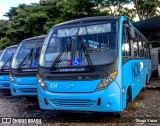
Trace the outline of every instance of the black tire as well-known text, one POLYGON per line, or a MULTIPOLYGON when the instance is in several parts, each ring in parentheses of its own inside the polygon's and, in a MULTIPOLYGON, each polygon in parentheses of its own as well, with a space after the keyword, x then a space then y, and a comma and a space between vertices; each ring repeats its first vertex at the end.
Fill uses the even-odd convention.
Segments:
POLYGON ((29 101, 36 101, 37 99, 37 97, 33 96, 25 96, 25 98, 29 101))
POLYGON ((144 87, 143 86, 142 91, 145 91, 146 89, 147 82, 148 74, 146 77, 146 81, 144 87))
POLYGON ((132 94, 130 86, 127 91, 126 98, 126 102, 127 104, 132 102, 132 96, 131 98, 132 94))
POLYGON ((114 117, 122 117, 122 113, 120 112, 115 112, 113 113, 114 117))
POLYGON ((146 85, 148 85, 149 84, 149 80, 147 80, 148 76, 147 74, 146 81, 146 85))
POLYGON ((145 91, 146 90, 146 86, 145 85, 142 89, 142 91, 145 91))

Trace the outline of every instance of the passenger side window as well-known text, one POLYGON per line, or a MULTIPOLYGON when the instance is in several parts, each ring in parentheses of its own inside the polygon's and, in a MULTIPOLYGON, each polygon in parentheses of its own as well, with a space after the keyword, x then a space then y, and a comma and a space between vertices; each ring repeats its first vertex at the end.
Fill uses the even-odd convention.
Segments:
POLYGON ((130 59, 131 53, 131 49, 129 40, 128 31, 126 27, 124 25, 123 27, 123 31, 122 42, 123 40, 122 45, 122 53, 123 61, 126 61, 129 57, 130 59))
POLYGON ((133 43, 134 55, 135 58, 139 57, 139 53, 138 49, 139 51, 138 42, 138 36, 135 32, 136 36, 136 38, 135 38, 133 43))
POLYGON ((145 58, 150 58, 149 49, 149 48, 146 42, 144 40, 144 52, 145 58))
POLYGON ((139 48, 139 57, 144 57, 144 46, 142 40, 140 36, 138 36, 138 40, 139 48))
POLYGON ((148 45, 146 43, 146 58, 150 58, 150 54, 148 45))

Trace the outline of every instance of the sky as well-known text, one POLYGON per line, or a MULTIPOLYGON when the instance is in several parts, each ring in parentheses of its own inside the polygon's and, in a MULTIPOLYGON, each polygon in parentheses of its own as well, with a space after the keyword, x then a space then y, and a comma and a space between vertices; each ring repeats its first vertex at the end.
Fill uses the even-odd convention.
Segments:
POLYGON ((5 13, 9 11, 10 7, 16 7, 20 4, 24 4, 22 3, 28 4, 33 3, 37 3, 40 1, 38 0, 0 0, 0 19, 8 19, 8 18, 3 16, 5 13))

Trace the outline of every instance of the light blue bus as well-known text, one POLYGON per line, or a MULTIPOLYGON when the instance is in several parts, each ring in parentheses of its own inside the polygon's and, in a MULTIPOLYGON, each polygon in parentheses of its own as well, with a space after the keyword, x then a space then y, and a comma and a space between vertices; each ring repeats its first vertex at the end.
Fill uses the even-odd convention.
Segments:
POLYGON ((0 52, 0 57, 3 51, 2 49, 0 52))
POLYGON ((91 17, 74 20, 56 25, 50 29, 43 45, 39 62, 38 73, 38 96, 39 104, 41 109, 52 110, 86 111, 105 112, 111 112, 118 113, 124 110, 128 102, 133 101, 139 93, 146 85, 147 81, 149 81, 151 74, 151 64, 150 55, 147 43, 148 42, 144 36, 128 22, 126 18, 122 16, 114 16, 108 17, 104 16, 100 17, 91 17))
POLYGON ((44 35, 40 36, 39 36, 26 39, 21 42, 20 43, 16 51, 11 64, 10 73, 10 88, 12 96, 36 96, 37 94, 37 75, 36 77, 38 62, 40 53, 44 40, 46 36, 44 35))
POLYGON ((14 46, 10 46, 6 48, 5 48, 0 57, 0 89, 10 89, 10 86, 9 73, 11 62, 13 56, 15 51, 16 51, 17 45, 12 45, 14 46))

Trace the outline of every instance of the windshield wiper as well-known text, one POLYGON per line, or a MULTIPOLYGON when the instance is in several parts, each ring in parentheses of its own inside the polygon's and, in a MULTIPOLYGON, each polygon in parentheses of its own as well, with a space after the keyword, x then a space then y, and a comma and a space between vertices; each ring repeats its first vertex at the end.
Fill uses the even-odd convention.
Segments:
POLYGON ((74 43, 74 48, 72 52, 71 62, 71 66, 73 66, 73 60, 75 59, 75 55, 76 49, 78 38, 79 31, 82 24, 82 21, 81 21, 78 27, 76 35, 76 39, 74 43))
POLYGON ((63 53, 69 50, 70 50, 71 46, 72 38, 67 44, 66 46, 60 53, 56 58, 52 65, 50 69, 53 70, 55 70, 55 67, 63 53))
POLYGON ((30 54, 29 52, 26 56, 21 62, 18 67, 18 69, 21 69, 21 67, 26 60, 26 59, 31 57, 33 51, 33 47, 30 52, 30 54))
POLYGON ((11 61, 13 57, 13 53, 12 55, 4 64, 1 68, 1 69, 5 69, 3 68, 5 67, 7 63, 11 61))
POLYGON ((93 70, 95 68, 91 60, 85 45, 82 41, 81 46, 82 48, 88 63, 89 68, 93 70))

